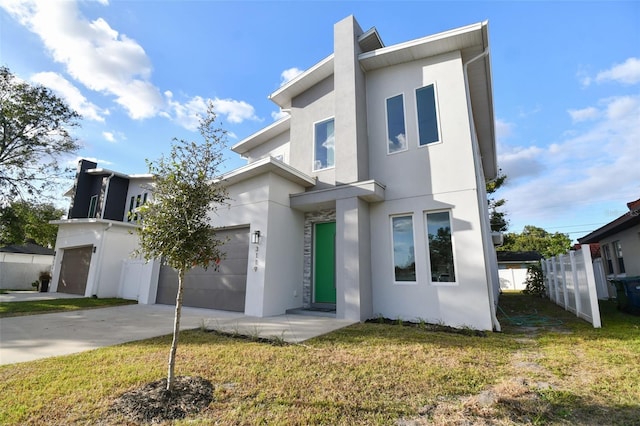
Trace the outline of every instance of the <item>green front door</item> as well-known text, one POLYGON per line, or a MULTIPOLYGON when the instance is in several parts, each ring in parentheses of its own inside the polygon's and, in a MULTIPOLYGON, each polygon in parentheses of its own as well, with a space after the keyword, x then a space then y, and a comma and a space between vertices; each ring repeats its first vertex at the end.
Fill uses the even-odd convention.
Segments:
POLYGON ((314 246, 315 260, 314 276, 315 294, 315 303, 336 303, 335 272, 335 245, 336 225, 335 221, 330 223, 320 223, 315 225, 315 242, 314 246))

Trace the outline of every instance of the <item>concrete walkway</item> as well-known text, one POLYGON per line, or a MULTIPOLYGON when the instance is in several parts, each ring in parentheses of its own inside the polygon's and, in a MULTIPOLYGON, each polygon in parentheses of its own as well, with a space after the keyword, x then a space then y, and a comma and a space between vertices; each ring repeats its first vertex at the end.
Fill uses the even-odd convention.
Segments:
MULTIPOLYGON (((127 305, 115 307, 5 318, 0 319, 0 365, 28 361, 55 356, 70 354, 107 346, 169 334, 173 332, 174 307, 169 305, 127 305)), ((225 332, 237 333, 257 337, 276 337, 292 343, 297 343, 338 329, 354 323, 353 321, 322 317, 299 315, 284 315, 262 318, 245 316, 241 313, 184 307, 181 316, 181 330, 204 327, 225 332)), ((56 293, 41 293, 52 295, 56 293)))

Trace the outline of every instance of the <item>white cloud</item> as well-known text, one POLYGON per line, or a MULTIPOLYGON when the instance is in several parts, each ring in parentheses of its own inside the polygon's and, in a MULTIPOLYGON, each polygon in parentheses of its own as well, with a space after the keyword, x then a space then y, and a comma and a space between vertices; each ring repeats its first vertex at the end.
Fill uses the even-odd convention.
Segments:
POLYGON ((635 84, 640 82, 640 58, 631 57, 621 64, 617 64, 609 69, 598 73, 595 79, 597 83, 612 81, 630 85, 635 84))
POLYGON ((255 114, 255 109, 248 103, 231 99, 206 99, 199 96, 196 96, 183 103, 173 100, 174 97, 172 92, 166 90, 165 95, 166 101, 171 111, 172 115, 167 113, 162 115, 171 118, 180 125, 189 130, 194 131, 198 128, 200 117, 206 114, 207 110, 207 104, 212 101, 215 113, 220 117, 223 117, 231 123, 238 124, 248 119, 257 121, 261 121, 255 114))
POLYGON ((496 119, 495 122, 496 138, 499 140, 503 140, 507 138, 512 135, 514 125, 513 124, 501 119, 496 119))
POLYGON ((99 18, 93 21, 88 20, 79 12, 76 1, 48 1, 29 0, 22 2, 7 0, 1 5, 20 23, 39 36, 55 61, 64 64, 69 75, 89 89, 115 96, 116 102, 125 108, 131 118, 136 119, 148 118, 157 114, 162 107, 162 97, 156 87, 149 82, 152 69, 150 61, 142 47, 134 40, 110 27, 106 20, 99 18))
POLYGON ((499 157, 501 165, 508 177, 507 184, 501 191, 500 197, 508 200, 506 207, 511 219, 521 220, 525 219, 534 225, 535 221, 551 220, 558 218, 568 221, 592 206, 609 202, 636 198, 640 187, 640 169, 637 164, 640 153, 640 95, 613 97, 601 100, 598 104, 605 113, 595 116, 582 127, 564 136, 547 148, 527 147, 517 147, 499 157), (511 181, 512 176, 522 177, 522 169, 528 167, 531 172, 532 163, 538 163, 538 173, 529 173, 528 178, 511 181))
POLYGON ((69 106, 85 118, 95 121, 104 122, 104 115, 108 115, 108 111, 102 110, 97 106, 86 99, 80 91, 80 90, 59 74, 52 72, 42 72, 36 74, 31 77, 31 81, 46 86, 66 101, 69 106))
POLYGON ((114 134, 112 132, 108 132, 104 131, 106 132, 102 132, 102 135, 105 139, 106 140, 113 143, 113 142, 117 142, 116 141, 114 134))
POLYGON ((230 99, 220 99, 216 97, 212 100, 215 112, 218 114, 224 115, 230 123, 240 123, 246 120, 260 121, 260 119, 256 116, 254 107, 247 103, 247 102, 230 99))
POLYGON ((503 148, 498 156, 498 163, 503 172, 508 176, 509 184, 520 178, 526 177, 537 176, 544 170, 544 166, 541 157, 543 150, 536 146, 530 146, 528 147, 513 147, 503 148))
POLYGON ((289 116, 290 115, 286 112, 282 110, 278 110, 280 111, 275 111, 271 113, 271 116, 275 122, 281 119, 289 116))
POLYGON ((597 118, 599 114, 599 110, 594 107, 590 107, 578 110, 570 109, 569 108, 568 112, 572 119, 574 123, 590 120, 597 118))
POLYGON ((282 71, 281 76, 281 81, 280 86, 282 86, 292 80, 299 75, 305 71, 299 69, 295 67, 282 71))

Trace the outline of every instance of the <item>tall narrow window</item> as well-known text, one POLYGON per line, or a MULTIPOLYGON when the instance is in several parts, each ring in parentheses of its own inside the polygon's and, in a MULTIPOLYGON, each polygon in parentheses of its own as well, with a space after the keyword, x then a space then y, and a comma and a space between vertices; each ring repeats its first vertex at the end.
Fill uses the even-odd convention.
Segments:
POLYGON ((398 216, 392 218, 393 255, 394 263, 394 276, 396 282, 416 282, 416 277, 413 230, 412 216, 398 216))
POLYGON ((405 124, 403 95, 401 94, 387 99, 386 101, 388 148, 388 154, 406 150, 407 146, 405 124))
POLYGON ((131 221, 133 218, 133 213, 135 200, 135 196, 133 196, 130 198, 130 202, 129 211, 128 209, 129 214, 127 216, 127 221, 131 221))
POLYGON ((416 96, 418 123, 419 145, 421 146, 440 141, 439 140, 439 135, 438 118, 436 100, 435 86, 432 84, 416 90, 416 96))
POLYGON ((612 258, 609 245, 605 243, 602 247, 606 264, 607 274, 614 274, 612 258))
POLYGON ((96 214, 98 196, 97 195, 93 195, 90 200, 90 202, 88 214, 88 218, 94 218, 96 214))
POLYGON ((621 241, 615 241, 613 242, 614 252, 617 260, 618 268, 618 273, 622 274, 625 273, 625 268, 623 258, 622 248, 620 242, 621 241))
POLYGON ((429 251, 432 281, 437 282, 456 282, 454 264, 453 250, 451 238, 451 224, 449 212, 437 212, 435 213, 427 213, 426 216, 429 251))
POLYGON ((334 119, 333 118, 315 124, 314 147, 314 170, 320 170, 330 168, 335 166, 335 148, 334 125, 334 119))

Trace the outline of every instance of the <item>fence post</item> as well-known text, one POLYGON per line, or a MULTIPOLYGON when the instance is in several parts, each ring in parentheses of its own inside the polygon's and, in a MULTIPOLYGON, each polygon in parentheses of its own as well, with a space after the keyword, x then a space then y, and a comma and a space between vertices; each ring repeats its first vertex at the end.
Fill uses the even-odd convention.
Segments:
MULTIPOLYGON (((601 320, 596 289, 594 273, 592 267, 586 267, 587 288, 591 307, 591 311, 592 323, 594 328, 601 328, 601 320)), ((591 251, 590 250, 582 250, 585 266, 592 265, 591 251)))
POLYGON ((559 298, 558 277, 558 273, 556 265, 556 256, 552 256, 550 260, 552 264, 553 278, 555 295, 555 299, 554 301, 557 305, 558 303, 559 298))
POLYGON ((579 282, 578 281, 578 276, 575 257, 575 252, 570 250, 569 254, 572 271, 572 277, 574 285, 574 297, 575 301, 576 315, 579 317, 582 311, 579 282))

